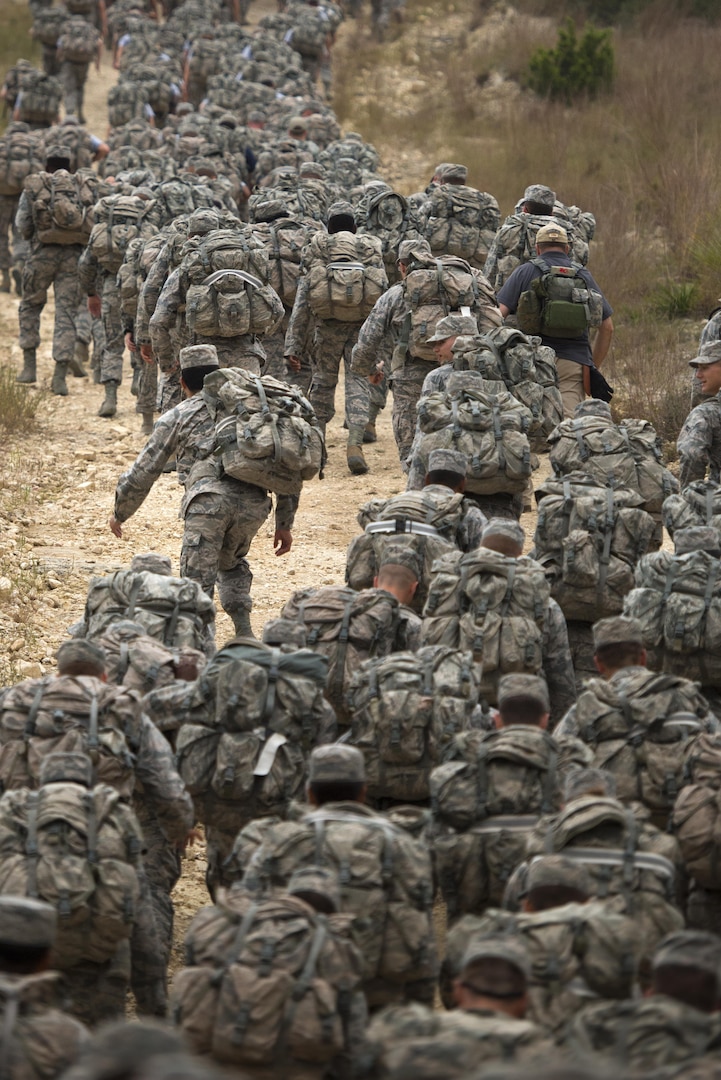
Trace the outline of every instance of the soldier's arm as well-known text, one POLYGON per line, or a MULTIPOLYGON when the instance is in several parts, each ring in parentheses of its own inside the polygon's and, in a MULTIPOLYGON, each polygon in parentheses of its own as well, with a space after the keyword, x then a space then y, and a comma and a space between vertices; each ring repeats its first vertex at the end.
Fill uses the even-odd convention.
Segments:
POLYGON ((88 296, 95 296, 98 292, 97 283, 99 266, 96 258, 92 252, 90 246, 86 246, 82 254, 78 263, 78 275, 81 287, 84 293, 88 296))
POLYGON ((136 341, 141 344, 150 344, 149 322, 154 312, 168 274, 168 261, 167 252, 164 247, 157 259, 152 265, 141 288, 138 305, 138 310, 136 322, 136 341))
POLYGON ((285 338, 284 351, 284 356, 301 358, 311 316, 308 300, 309 281, 307 276, 302 276, 299 280, 296 295, 285 338))
MULTIPOLYGON (((704 479, 711 459, 711 449, 713 438, 713 431, 710 420, 708 403, 704 403, 692 410, 686 419, 677 440, 677 448, 680 465, 679 480, 682 489, 695 480, 704 479)), ((721 411, 721 406, 714 402, 710 405, 721 411)))
POLYGON ((560 738, 573 737, 578 737, 579 733, 578 724, 576 718, 576 706, 574 703, 568 710, 561 720, 554 729, 554 737, 560 738))
POLYGON ((486 517, 477 505, 468 501, 464 501, 463 508, 463 516, 459 526, 456 539, 458 547, 465 553, 480 548, 482 532, 488 521, 486 517))
POLYGON ((145 446, 129 469, 120 476, 116 487, 114 515, 116 522, 121 523, 130 518, 141 505, 168 462, 176 453, 177 437, 176 410, 171 410, 159 418, 149 439, 145 446))
POLYGON ((552 724, 557 722, 576 701, 576 683, 565 619, 556 601, 550 599, 545 621, 543 647, 543 668, 549 691, 551 706, 551 718, 552 724))
POLYGON ((149 322, 150 337, 154 356, 162 370, 171 370, 176 362, 169 330, 175 325, 179 309, 183 301, 183 292, 180 272, 177 268, 169 276, 158 298, 155 310, 149 322))
POLYGON ((15 227, 24 240, 31 239, 34 231, 30 200, 24 191, 20 198, 15 219, 15 227))
POLYGON ((391 321, 394 309, 403 293, 394 286, 380 297, 360 329, 358 340, 352 350, 351 369, 354 373, 369 376, 377 370, 378 358, 384 344, 384 340, 391 332, 391 321))
POLYGON ((177 771, 173 753, 168 742, 147 717, 142 715, 140 725, 140 741, 136 763, 136 775, 143 788, 143 795, 151 802, 158 822, 168 840, 174 844, 182 844, 192 829, 194 822, 193 804, 177 771))

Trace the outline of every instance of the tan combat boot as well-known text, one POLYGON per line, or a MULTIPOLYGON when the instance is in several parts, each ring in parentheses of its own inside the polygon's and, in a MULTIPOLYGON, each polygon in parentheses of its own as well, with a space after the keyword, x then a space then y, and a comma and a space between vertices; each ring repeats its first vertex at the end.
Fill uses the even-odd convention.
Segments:
POLYGON ((348 434, 347 455, 347 462, 349 470, 353 475, 363 475, 369 472, 369 468, 363 454, 363 428, 350 426, 348 434))

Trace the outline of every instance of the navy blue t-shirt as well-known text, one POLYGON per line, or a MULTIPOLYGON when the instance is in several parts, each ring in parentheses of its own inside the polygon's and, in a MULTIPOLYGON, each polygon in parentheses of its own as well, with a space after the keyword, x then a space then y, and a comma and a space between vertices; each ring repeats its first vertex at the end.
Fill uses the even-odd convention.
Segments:
MULTIPOLYGON (((541 276, 542 270, 531 261, 516 268, 501 288, 497 295, 498 303, 506 306, 511 314, 515 314, 521 294, 529 288, 532 280, 541 276)), ((559 357, 589 366, 593 363, 588 331, 578 337, 574 338, 560 338, 542 335, 543 344, 552 347, 559 357)), ((572 266, 575 260, 561 251, 555 250, 545 252, 539 256, 550 266, 572 266)), ((600 293, 601 290, 588 270, 580 268, 578 274, 590 288, 600 293)), ((612 309, 603 296, 603 320, 612 315, 612 309)))

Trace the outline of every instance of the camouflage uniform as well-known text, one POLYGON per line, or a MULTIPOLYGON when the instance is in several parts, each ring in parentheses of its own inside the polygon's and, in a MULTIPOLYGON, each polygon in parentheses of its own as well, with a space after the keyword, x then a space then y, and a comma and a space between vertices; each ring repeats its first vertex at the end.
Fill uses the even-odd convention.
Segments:
POLYGON ((306 356, 309 336, 313 341, 312 370, 309 397, 319 421, 324 428, 335 414, 335 395, 341 359, 345 366, 345 413, 349 431, 353 428, 363 430, 368 422, 370 403, 369 382, 354 372, 350 368, 351 352, 358 338, 359 325, 333 320, 318 320, 312 315, 308 301, 309 283, 307 276, 302 276, 299 281, 297 292, 285 339, 284 355, 306 356))
POLYGON ((104 384, 112 382, 117 385, 121 384, 124 347, 124 335, 121 317, 121 300, 115 274, 104 270, 93 253, 89 245, 83 252, 78 265, 80 285, 88 296, 101 295, 101 315, 104 337, 104 344, 100 369, 100 382, 104 384))
POLYGON ((16 228, 20 235, 31 243, 30 256, 23 268, 23 294, 19 309, 19 344, 22 349, 36 349, 40 343, 40 323, 42 312, 47 301, 47 289, 53 284, 55 304, 55 316, 52 355, 56 363, 71 363, 75 347, 77 313, 81 295, 78 273, 78 263, 83 250, 83 244, 58 245, 42 243, 35 238, 31 204, 26 191, 20 198, 16 219, 16 228))
POLYGON ((11 230, 13 237, 13 249, 16 245, 16 235, 15 220, 20 198, 20 196, 0 195, 0 270, 5 271, 10 269, 14 264, 13 256, 11 252, 9 239, 11 230))
MULTIPOLYGON (((202 391, 160 416, 145 447, 133 464, 119 479, 115 499, 115 516, 119 522, 126 521, 140 506, 169 460, 176 459, 178 480, 186 489, 180 510, 185 524, 179 573, 200 582, 211 597, 217 580, 221 605, 234 620, 251 610, 250 589, 253 577, 245 557, 253 539, 271 511, 273 502, 264 489, 219 474, 210 456, 214 440, 214 422, 202 391)), ((276 530, 291 529, 298 500, 293 496, 277 496, 275 518, 276 530)))
POLYGON ((721 392, 696 407, 690 412, 684 423, 677 440, 677 447, 680 465, 679 477, 682 489, 694 480, 705 478, 708 470, 708 478, 718 484, 721 471, 721 392))
POLYGON ((63 87, 64 99, 64 105, 67 113, 77 115, 81 123, 85 123, 83 108, 84 100, 84 91, 90 65, 89 63, 80 63, 68 60, 62 60, 60 64, 59 78, 63 87))

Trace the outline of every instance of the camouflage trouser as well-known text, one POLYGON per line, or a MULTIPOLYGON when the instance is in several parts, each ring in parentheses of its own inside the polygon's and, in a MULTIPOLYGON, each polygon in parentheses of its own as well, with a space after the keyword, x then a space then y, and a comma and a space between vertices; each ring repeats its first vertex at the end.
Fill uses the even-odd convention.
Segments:
POLYGON ((287 382, 290 373, 284 354, 285 335, 287 330, 290 314, 287 308, 279 330, 274 333, 263 338, 263 344, 267 357, 263 370, 263 374, 287 382))
POLYGON ((133 800, 133 807, 142 827, 145 849, 143 861, 149 892, 149 899, 152 909, 155 938, 152 957, 145 957, 134 946, 141 943, 134 937, 132 943, 132 987, 139 1010, 147 1014, 160 1014, 173 940, 174 908, 170 895, 181 874, 181 859, 179 853, 168 841, 158 824, 152 808, 139 796, 133 800))
POLYGON ((107 275, 103 278, 101 297, 102 313, 102 320, 105 338, 105 343, 101 363, 101 383, 114 382, 121 383, 124 351, 124 335, 121 317, 119 289, 114 275, 107 275))
POLYGON ((598 672, 594 660, 594 649, 592 623, 570 620, 567 624, 569 643, 573 665, 579 690, 582 681, 592 677, 598 677, 598 672))
MULTIPOLYGON (((130 986, 134 995, 138 1012, 143 1015, 162 1017, 167 1013, 167 972, 172 941, 172 921, 170 926, 171 937, 167 938, 165 925, 159 920, 157 907, 151 887, 146 857, 138 872, 141 890, 133 930, 130 941, 131 967, 130 986)), ((148 834, 144 825, 144 835, 147 844, 148 834)), ((162 911, 161 916, 167 917, 167 913, 162 911)), ((163 837, 163 842, 167 847, 167 840, 163 837)))
POLYGON ((378 415, 382 412, 386 405, 389 387, 388 378, 384 375, 383 380, 377 385, 369 383, 369 422, 374 423, 378 415))
POLYGON ((65 60, 60 63, 59 78, 63 88, 63 101, 66 115, 75 114, 81 123, 85 122, 83 113, 84 93, 89 67, 89 63, 78 63, 65 60))
POLYGON ((12 196, 0 195, 0 269, 7 270, 14 266, 14 261, 10 246, 10 236, 12 231, 14 249, 15 245, 15 238, 14 221, 20 196, 12 196))
POLYGON ((353 428, 362 430, 368 422, 370 403, 370 385, 366 377, 355 374, 349 369, 352 349, 357 340, 359 328, 356 324, 347 324, 334 321, 318 322, 315 331, 315 352, 310 390, 310 401, 321 424, 326 425, 335 414, 335 396, 341 359, 345 365, 345 418, 350 432, 353 428))
POLYGON ((53 357, 56 362, 70 362, 73 357, 76 335, 76 320, 81 291, 77 271, 78 261, 83 248, 78 245, 40 245, 34 249, 30 258, 23 268, 23 296, 19 308, 19 344, 22 349, 38 348, 40 341, 40 318, 47 300, 47 289, 53 283, 55 299, 55 316, 53 342, 53 357))
POLYGON ((60 71, 60 62, 58 58, 56 46, 43 44, 42 47, 42 67, 45 74, 52 76, 57 76, 60 71))
POLYGON ((143 361, 138 350, 135 356, 139 359, 140 373, 140 381, 135 410, 137 414, 153 413, 157 410, 158 388, 158 367, 155 361, 147 362, 143 361))
POLYGON ((130 979, 130 951, 129 942, 125 941, 119 947, 114 958, 103 964, 85 962, 62 972, 61 990, 65 999, 63 1003, 65 1010, 88 1026, 92 1027, 106 1021, 123 1019, 125 1011, 126 997, 130 979))
POLYGON ((262 488, 238 482, 227 484, 228 493, 201 492, 192 499, 185 512, 185 524, 180 563, 180 575, 198 581, 211 597, 217 580, 220 604, 232 618, 234 612, 250 611, 252 604, 250 593, 252 574, 245 556, 253 539, 271 512, 273 502, 262 488))
POLYGON ((236 873, 228 876, 224 869, 224 863, 231 854, 238 832, 249 822, 239 814, 238 819, 231 830, 226 830, 211 826, 205 826, 207 867, 206 872, 206 884, 211 898, 215 899, 216 891, 219 887, 229 888, 237 878, 236 873))
POLYGON ((390 384, 393 395, 392 419, 394 435, 398 448, 401 465, 407 471, 406 460, 409 456, 416 429, 417 406, 426 375, 438 365, 434 363, 417 359, 409 359, 402 368, 392 374, 390 384))
POLYGON ((160 386, 158 408, 161 414, 173 408, 183 400, 183 393, 180 384, 180 376, 179 372, 162 374, 159 381, 160 386))

